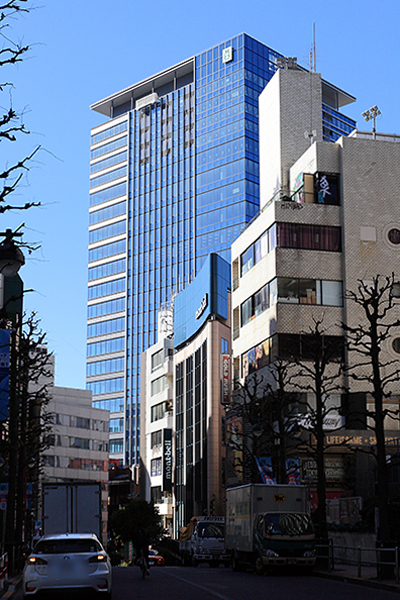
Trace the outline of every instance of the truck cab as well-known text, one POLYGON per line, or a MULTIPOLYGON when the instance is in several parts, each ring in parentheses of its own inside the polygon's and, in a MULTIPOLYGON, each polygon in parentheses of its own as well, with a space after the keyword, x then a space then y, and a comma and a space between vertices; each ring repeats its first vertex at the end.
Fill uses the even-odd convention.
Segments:
POLYGON ((266 512, 255 515, 254 542, 255 548, 263 567, 274 566, 283 566, 290 565, 304 567, 310 571, 315 564, 315 534, 309 513, 277 512, 266 512))
POLYGON ((211 516, 209 517, 194 517, 191 521, 192 525, 189 539, 180 541, 180 548, 185 564, 191 564, 197 566, 203 562, 207 562, 212 566, 217 566, 221 563, 229 564, 230 560, 230 554, 225 551, 224 543, 225 535, 225 517, 220 517, 211 516))
POLYGON ((315 535, 308 509, 307 491, 304 485, 288 485, 247 484, 226 490, 226 517, 225 548, 231 555, 231 562, 234 570, 253 565, 256 572, 261 574, 268 568, 281 566, 290 568, 294 566, 311 571, 316 562, 315 535))

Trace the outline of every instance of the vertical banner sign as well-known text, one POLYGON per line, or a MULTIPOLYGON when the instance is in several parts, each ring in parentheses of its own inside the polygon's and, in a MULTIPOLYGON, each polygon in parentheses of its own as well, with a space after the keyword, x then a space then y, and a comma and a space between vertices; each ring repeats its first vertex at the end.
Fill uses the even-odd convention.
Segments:
POLYGON ((256 457, 257 464, 263 480, 263 483, 270 485, 276 484, 274 477, 273 479, 272 461, 271 457, 256 457))
POLYGON ((227 483, 230 485, 235 485, 243 483, 243 428, 242 417, 238 416, 226 418, 226 471, 227 483))
POLYGON ((9 392, 10 362, 10 330, 0 330, 0 420, 7 420, 8 416, 9 392))
POLYGON ((288 484, 293 485, 300 485, 301 481, 300 480, 300 464, 298 458, 289 458, 286 460, 286 464, 287 476, 288 484))
POLYGON ((172 428, 162 430, 163 432, 163 491, 172 492, 172 428))
POLYGON ((229 404, 230 402, 230 354, 222 354, 221 357, 221 404, 229 404))

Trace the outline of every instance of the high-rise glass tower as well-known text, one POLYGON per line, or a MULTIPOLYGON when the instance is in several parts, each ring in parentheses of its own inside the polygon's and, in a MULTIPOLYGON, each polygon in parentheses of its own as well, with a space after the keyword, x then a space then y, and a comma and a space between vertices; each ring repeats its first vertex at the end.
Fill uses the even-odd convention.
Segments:
MULTIPOLYGON (((104 99, 92 105, 92 109, 106 115, 107 121, 92 130, 90 167, 87 386, 93 393, 93 406, 110 409, 110 457, 130 465, 139 464, 140 377, 140 354, 157 340, 157 312, 193 279, 210 252, 217 252, 230 262, 230 245, 259 209, 258 97, 278 67, 296 66, 265 45, 245 34, 241 34, 104 99)), ((338 109, 354 98, 325 82, 323 104, 324 139, 331 142, 355 129, 355 122, 341 114, 338 109)))

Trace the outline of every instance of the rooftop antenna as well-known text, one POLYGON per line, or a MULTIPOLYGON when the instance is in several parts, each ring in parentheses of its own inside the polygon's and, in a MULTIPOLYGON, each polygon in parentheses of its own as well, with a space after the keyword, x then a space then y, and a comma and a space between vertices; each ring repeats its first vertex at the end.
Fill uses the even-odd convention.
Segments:
POLYGON ((315 29, 315 22, 313 22, 313 41, 312 46, 313 62, 312 69, 315 74, 316 72, 316 54, 315 29))
POLYGON ((311 45, 310 54, 310 71, 309 69, 310 75, 310 130, 304 132, 305 139, 309 139, 311 145, 316 141, 317 135, 317 131, 314 129, 312 129, 312 80, 311 73, 316 72, 316 60, 315 37, 315 22, 313 22, 313 41, 311 45))

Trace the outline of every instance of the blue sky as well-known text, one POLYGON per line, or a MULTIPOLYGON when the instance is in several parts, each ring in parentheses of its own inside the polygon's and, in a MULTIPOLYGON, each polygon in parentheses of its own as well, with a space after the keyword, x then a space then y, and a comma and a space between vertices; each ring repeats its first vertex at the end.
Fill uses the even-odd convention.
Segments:
MULTIPOLYGON (((26 212, 2 215, 0 228, 15 227, 25 220, 24 241, 41 244, 40 249, 30 256, 20 273, 26 288, 35 290, 26 294, 25 310, 36 312, 47 335, 49 348, 56 356, 56 385, 85 388, 89 152, 90 129, 104 120, 88 108, 91 104, 140 80, 242 32, 246 32, 287 56, 297 56, 299 64, 308 67, 314 21, 316 29, 316 67, 324 78, 356 97, 357 103, 346 107, 345 114, 357 120, 360 129, 372 129, 361 117, 361 112, 377 104, 382 112, 377 121, 377 131, 400 134, 398 58, 400 54, 400 4, 395 0, 383 0, 378 6, 369 1, 343 0, 269 2, 261 0, 203 0, 197 3, 179 0, 154 0, 150 3, 135 0, 31 0, 36 9, 14 21, 7 35, 31 45, 29 58, 15 67, 2 69, 0 81, 13 81, 12 104, 16 110, 24 113, 24 122, 32 133, 11 146, 2 141, 2 165, 31 152, 39 143, 42 147, 15 199, 19 201, 40 201, 43 206, 26 212)), ((1 106, 8 107, 8 92, 1 95, 1 106)))

